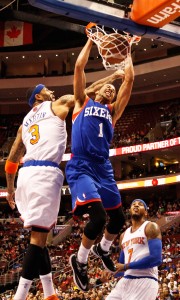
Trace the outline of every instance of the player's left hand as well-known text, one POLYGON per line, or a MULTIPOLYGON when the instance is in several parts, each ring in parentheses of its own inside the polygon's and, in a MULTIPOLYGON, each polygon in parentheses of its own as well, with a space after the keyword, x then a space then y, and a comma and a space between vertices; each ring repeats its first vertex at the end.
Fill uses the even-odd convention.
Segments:
POLYGON ((9 192, 6 197, 6 199, 8 203, 12 210, 15 209, 14 193, 9 194, 9 192))
POLYGON ((118 263, 116 265, 116 270, 115 274, 119 273, 120 272, 124 271, 124 264, 118 263))

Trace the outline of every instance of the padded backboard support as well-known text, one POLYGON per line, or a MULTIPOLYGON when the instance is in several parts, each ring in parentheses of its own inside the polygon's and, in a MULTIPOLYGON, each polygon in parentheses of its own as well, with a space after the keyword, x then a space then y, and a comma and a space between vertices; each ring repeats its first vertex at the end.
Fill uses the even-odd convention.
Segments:
POLYGON ((109 28, 113 28, 133 34, 150 38, 156 39, 160 41, 167 42, 173 44, 180 45, 180 27, 173 24, 168 24, 161 28, 156 28, 148 26, 141 25, 136 23, 129 19, 124 17, 124 11, 117 8, 108 6, 108 5, 86 0, 29 0, 30 4, 41 9, 52 12, 59 15, 69 16, 71 18, 84 21, 88 23, 92 22, 109 27, 109 28))

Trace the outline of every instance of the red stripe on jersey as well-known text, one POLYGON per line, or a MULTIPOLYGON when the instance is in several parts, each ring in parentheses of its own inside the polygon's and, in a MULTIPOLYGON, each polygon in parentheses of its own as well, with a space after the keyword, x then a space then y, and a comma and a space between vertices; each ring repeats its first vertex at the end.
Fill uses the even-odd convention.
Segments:
POLYGON ((101 199, 99 198, 93 198, 95 199, 86 200, 82 202, 79 202, 77 199, 76 202, 75 206, 72 212, 74 212, 78 206, 82 206, 88 203, 97 202, 101 202, 101 199))
POLYGON ((77 112, 72 115, 72 121, 75 121, 76 118, 84 108, 89 100, 91 99, 87 96, 85 101, 81 109, 77 112))

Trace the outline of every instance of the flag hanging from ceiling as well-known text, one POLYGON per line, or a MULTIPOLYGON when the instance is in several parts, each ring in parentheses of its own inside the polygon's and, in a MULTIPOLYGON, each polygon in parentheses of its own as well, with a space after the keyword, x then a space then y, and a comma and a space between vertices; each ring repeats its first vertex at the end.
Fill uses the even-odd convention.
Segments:
POLYGON ((7 21, 5 22, 0 22, 0 47, 21 46, 19 45, 31 44, 32 42, 32 24, 19 21, 7 21))

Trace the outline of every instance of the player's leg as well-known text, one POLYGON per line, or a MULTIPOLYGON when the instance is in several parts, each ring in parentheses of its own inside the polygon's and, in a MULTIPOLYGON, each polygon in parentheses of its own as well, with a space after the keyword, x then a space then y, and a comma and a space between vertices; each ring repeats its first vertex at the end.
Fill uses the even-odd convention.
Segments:
POLYGON ((123 297, 124 295, 124 291, 125 287, 124 280, 122 279, 120 279, 117 283, 115 287, 114 287, 110 293, 106 298, 106 300, 122 300, 127 299, 129 298, 123 297))
POLYGON ((73 254, 70 258, 70 263, 73 270, 73 277, 76 284, 81 290, 86 291, 88 290, 88 286, 87 265, 88 257, 92 246, 94 242, 97 237, 102 231, 106 221, 106 213, 100 201, 97 202, 88 202, 88 203, 81 206, 77 206, 76 210, 76 214, 81 215, 86 214, 84 213, 89 214, 89 221, 85 226, 81 242, 81 244, 77 253, 77 255, 73 254))
POLYGON ((109 251, 112 244, 115 238, 124 224, 124 216, 121 206, 117 208, 112 210, 108 210, 107 213, 109 217, 109 220, 107 226, 106 226, 104 234, 99 244, 94 245, 91 250, 93 254, 101 259, 105 268, 111 272, 114 272, 115 270, 114 262, 111 258, 109 251))
MULTIPOLYGON (((158 290, 158 281, 157 281, 153 279, 146 278, 130 279, 122 278, 117 284, 115 288, 116 290, 115 294, 123 298, 117 298, 118 299, 138 300, 145 300, 143 299, 150 300, 155 300, 157 296, 158 290)), ((112 296, 113 292, 112 294, 110 293, 106 300, 113 300, 117 299, 113 297, 112 296)))
POLYGON ((38 278, 39 276, 39 270, 41 257, 43 253, 43 248, 46 242, 47 234, 48 233, 36 232, 32 231, 31 234, 30 243, 29 245, 23 261, 22 272, 22 273, 16 293, 14 297, 14 300, 25 300, 29 291, 32 282, 34 278, 38 278))
POLYGON ((45 249, 47 237, 50 228, 56 221, 60 203, 60 191, 63 181, 63 176, 61 170, 48 167, 46 167, 46 170, 40 169, 40 172, 37 166, 30 172, 28 168, 22 168, 21 175, 18 179, 19 180, 16 192, 16 197, 19 201, 17 204, 19 211, 23 217, 24 221, 24 227, 32 227, 30 243, 24 258, 22 276, 19 283, 17 291, 13 300, 25 300, 33 279, 38 278, 40 274, 43 276, 41 279, 44 291, 44 298, 57 299, 55 295, 52 279, 51 270, 48 259, 48 253, 45 249), (30 181, 32 185, 28 185, 30 181), (44 185, 42 186, 42 181, 44 185), (48 179, 51 178, 51 181, 48 179), (36 224, 36 226, 32 225, 36 224))
POLYGON ((99 192, 101 196, 102 203, 109 217, 108 223, 106 227, 104 235, 101 240, 99 244, 92 246, 92 252, 101 259, 105 268, 113 273, 115 271, 115 267, 109 253, 110 248, 115 238, 124 224, 125 220, 124 214, 121 205, 121 198, 115 181, 113 175, 113 171, 110 163, 106 163, 106 164, 99 166, 98 171, 99 169, 99 174, 102 174, 102 183, 101 188, 99 192), (107 174, 105 179, 104 174, 107 174))
POLYGON ((100 196, 98 192, 100 185, 98 181, 97 176, 93 171, 91 162, 80 160, 75 159, 71 159, 68 163, 66 167, 66 177, 71 190, 72 204, 73 211, 75 215, 89 214, 89 221, 85 226, 81 244, 78 251, 77 255, 73 254, 70 258, 70 264, 73 270, 73 277, 75 282, 80 289, 84 291, 88 290, 87 264, 89 253, 93 244, 95 239, 102 230, 105 224, 106 220, 106 213, 102 204, 100 196))
POLYGON ((47 300, 58 300, 58 298, 55 294, 55 290, 54 288, 52 276, 51 263, 48 249, 46 248, 48 247, 44 247, 43 250, 40 263, 39 273, 43 288, 44 298, 47 300))

